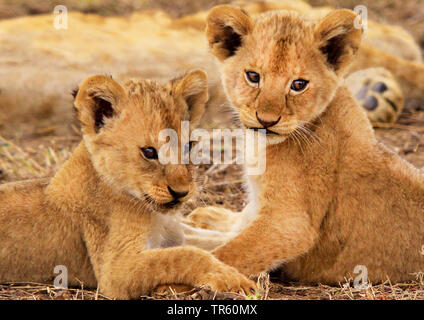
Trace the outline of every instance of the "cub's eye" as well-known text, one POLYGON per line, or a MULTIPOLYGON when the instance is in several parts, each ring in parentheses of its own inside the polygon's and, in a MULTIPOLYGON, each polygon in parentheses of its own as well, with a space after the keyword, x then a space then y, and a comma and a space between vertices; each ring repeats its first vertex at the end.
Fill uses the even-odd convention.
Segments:
POLYGON ((193 147, 195 142, 193 141, 191 141, 187 143, 186 144, 184 148, 184 153, 186 154, 190 153, 193 147))
POLYGON ((307 86, 309 82, 309 81, 301 79, 297 79, 292 82, 290 89, 296 92, 299 92, 305 90, 307 86))
POLYGON ((141 148, 141 150, 145 158, 150 159, 158 159, 158 155, 156 149, 152 147, 144 147, 146 148, 141 148))
POLYGON ((259 84, 260 80, 260 75, 258 73, 251 71, 247 71, 246 73, 246 77, 249 82, 253 84, 259 84))

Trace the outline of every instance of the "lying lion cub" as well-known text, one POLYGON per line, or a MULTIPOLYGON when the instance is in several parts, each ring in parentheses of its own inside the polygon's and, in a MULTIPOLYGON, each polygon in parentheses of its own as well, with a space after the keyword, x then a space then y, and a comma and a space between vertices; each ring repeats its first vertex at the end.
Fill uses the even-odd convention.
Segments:
MULTIPOLYGON (((424 242, 424 178, 417 169, 376 141, 372 127, 365 114, 343 83, 343 74, 353 60, 361 42, 361 30, 354 28, 355 14, 348 10, 334 11, 318 23, 308 22, 295 12, 279 11, 266 13, 253 20, 243 11, 231 6, 219 6, 212 10, 207 19, 207 36, 212 52, 221 62, 222 80, 227 93, 245 128, 250 129, 262 128, 267 130, 266 171, 262 176, 249 176, 250 202, 239 216, 220 208, 201 208, 190 214, 189 223, 193 226, 206 226, 210 229, 227 231, 228 241, 212 251, 216 257, 247 275, 256 274, 283 264, 285 275, 291 279, 309 282, 335 284, 354 274, 359 265, 366 266, 370 280, 374 282, 385 281, 388 277, 395 282, 411 279, 413 273, 424 271, 424 257, 422 253, 424 242)), ((191 235, 199 231, 187 227, 191 235)))
POLYGON ((99 287, 104 294, 114 298, 134 298, 149 292, 157 286, 169 283, 178 283, 191 286, 204 284, 221 291, 249 291, 254 288, 254 283, 247 279, 233 268, 225 265, 205 251, 194 247, 184 247, 164 248, 184 244, 183 233, 176 217, 170 214, 196 191, 190 165, 163 165, 158 162, 158 134, 160 130, 168 128, 176 130, 180 135, 180 121, 190 120, 192 125, 196 125, 204 111, 204 106, 208 98, 206 73, 196 69, 180 79, 171 80, 166 86, 147 80, 130 80, 122 86, 108 77, 99 75, 90 77, 82 83, 76 96, 75 105, 82 128, 83 140, 54 178, 5 184, 0 187, 0 282, 33 281, 51 281, 55 266, 62 265, 68 269, 70 285, 78 285, 80 280, 88 287, 99 287))

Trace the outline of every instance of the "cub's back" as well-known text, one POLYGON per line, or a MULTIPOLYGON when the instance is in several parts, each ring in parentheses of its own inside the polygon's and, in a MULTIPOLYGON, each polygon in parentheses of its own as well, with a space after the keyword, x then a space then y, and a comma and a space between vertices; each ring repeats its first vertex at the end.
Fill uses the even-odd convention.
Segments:
POLYGON ((49 183, 49 179, 35 179, 19 182, 8 183, 0 186, 0 282, 9 281, 36 281, 40 282, 49 281, 55 276, 54 267, 58 265, 64 265, 68 268, 70 286, 75 278, 81 279, 89 286, 95 285, 95 280, 78 226, 70 219, 62 215, 46 202, 45 190, 49 183))
MULTIPOLYGON (((29 210, 32 210, 36 207, 41 208, 44 197, 44 191, 49 183, 50 178, 44 178, 42 179, 37 179, 14 182, 7 183, 0 186, 0 220, 2 224, 7 221, 7 216, 12 213, 19 214, 19 212, 25 212, 29 210)), ((16 218, 12 219, 16 222, 16 218)))

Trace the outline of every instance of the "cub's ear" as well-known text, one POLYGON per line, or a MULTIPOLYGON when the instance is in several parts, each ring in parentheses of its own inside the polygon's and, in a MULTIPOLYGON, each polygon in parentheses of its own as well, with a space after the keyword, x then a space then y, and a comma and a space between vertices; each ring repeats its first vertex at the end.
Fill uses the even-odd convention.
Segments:
POLYGON ((197 69, 189 72, 180 80, 176 83, 176 90, 177 94, 181 95, 187 104, 190 117, 190 124, 194 127, 198 124, 205 110, 205 105, 208 100, 208 82, 206 73, 201 70, 197 69))
POLYGON ((105 124, 106 119, 116 116, 119 112, 119 104, 125 97, 125 92, 121 85, 108 76, 100 75, 94 75, 96 76, 91 76, 84 80, 76 93, 74 105, 77 111, 79 120, 81 124, 83 132, 86 134, 91 134, 98 133, 105 124))
POLYGON ((207 24, 206 31, 207 38, 212 52, 218 59, 222 61, 235 54, 236 50, 242 45, 243 37, 247 35, 253 29, 253 23, 251 18, 243 11, 239 8, 229 5, 221 5, 212 9, 208 15, 206 21, 207 24))
POLYGON ((360 46, 362 35, 362 29, 359 24, 355 27, 355 20, 361 18, 351 10, 342 9, 340 10, 336 10, 328 15, 316 26, 315 33, 315 39, 317 40, 319 49, 325 56, 328 63, 335 71, 338 75, 342 75, 343 73, 353 60, 360 46))

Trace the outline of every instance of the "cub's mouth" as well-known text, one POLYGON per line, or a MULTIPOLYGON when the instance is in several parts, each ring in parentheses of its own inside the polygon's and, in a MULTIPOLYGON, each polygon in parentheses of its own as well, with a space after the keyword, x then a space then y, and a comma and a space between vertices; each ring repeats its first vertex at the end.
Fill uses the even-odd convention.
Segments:
POLYGON ((174 208, 182 204, 182 202, 178 200, 174 200, 167 203, 161 205, 169 209, 174 208))
POLYGON ((265 131, 266 143, 267 144, 277 144, 283 142, 289 137, 290 133, 289 131, 288 133, 282 132, 280 133, 268 128, 260 127, 253 127, 245 126, 248 130, 252 130, 257 132, 260 131, 265 131))
POLYGON ((144 200, 155 207, 155 208, 165 210, 169 210, 177 208, 181 206, 183 202, 179 200, 175 199, 169 202, 165 203, 160 203, 152 199, 148 194, 144 194, 144 200))
POLYGON ((265 130, 266 135, 280 135, 280 134, 276 132, 266 128, 252 127, 247 127, 248 129, 256 131, 263 130, 265 130))

